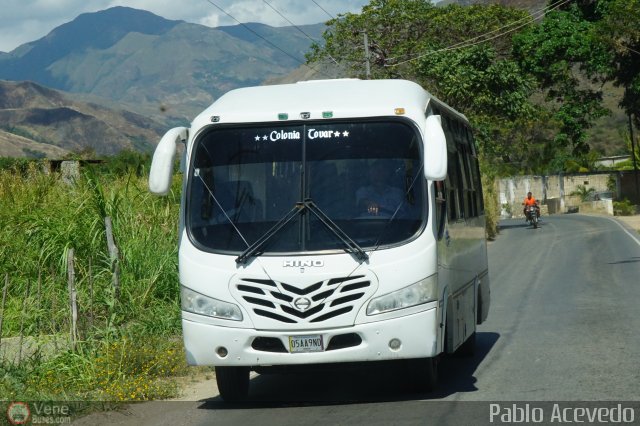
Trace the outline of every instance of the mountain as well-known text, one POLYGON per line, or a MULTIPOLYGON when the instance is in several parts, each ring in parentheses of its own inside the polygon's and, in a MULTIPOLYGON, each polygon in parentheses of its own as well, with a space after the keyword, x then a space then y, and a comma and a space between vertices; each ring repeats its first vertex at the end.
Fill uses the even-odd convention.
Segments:
MULTIPOLYGON (((0 55, 0 79, 13 80, 30 80, 49 87, 81 95, 105 98, 126 108, 151 117, 167 124, 185 123, 223 93, 236 87, 261 84, 267 79, 286 75, 304 62, 304 55, 313 41, 293 27, 276 28, 261 24, 249 24, 215 28, 162 18, 149 12, 125 7, 114 7, 103 11, 81 15, 72 21, 57 28, 41 39, 21 46, 8 54, 0 55)), ((324 24, 300 26, 307 35, 319 40, 324 24)))
POLYGON ((103 155, 115 154, 123 149, 150 150, 159 139, 164 129, 160 124, 138 114, 123 110, 114 110, 95 104, 80 102, 70 99, 67 95, 31 82, 13 82, 0 80, 0 156, 21 157, 39 157, 60 158, 68 153, 89 149, 103 155))

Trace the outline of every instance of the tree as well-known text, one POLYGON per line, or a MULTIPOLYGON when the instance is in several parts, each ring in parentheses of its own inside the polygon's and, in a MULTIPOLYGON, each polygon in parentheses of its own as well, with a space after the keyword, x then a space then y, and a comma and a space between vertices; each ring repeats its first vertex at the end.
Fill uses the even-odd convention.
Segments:
MULTIPOLYGON (((549 12, 541 23, 514 37, 514 56, 524 71, 530 73, 537 81, 541 89, 546 90, 546 100, 551 109, 554 119, 561 125, 554 141, 558 146, 569 148, 572 155, 579 157, 590 152, 585 133, 591 126, 594 120, 609 113, 602 105, 601 86, 610 71, 611 53, 598 37, 596 25, 585 18, 585 13, 574 3, 567 10, 549 12)), ((591 3, 586 1, 584 6, 585 10, 591 3)))
POLYGON ((614 54, 610 69, 609 76, 617 86, 624 88, 624 93, 620 105, 627 113, 634 117, 636 126, 640 128, 640 24, 640 0, 601 0, 595 3, 602 18, 598 26, 598 35, 614 54))
POLYGON ((477 138, 484 158, 493 164, 527 162, 527 167, 536 168, 538 156, 531 156, 532 162, 517 154, 544 150, 546 132, 529 131, 533 128, 544 129, 549 127, 536 124, 545 115, 529 101, 535 87, 533 79, 524 75, 516 62, 509 58, 511 50, 511 35, 504 28, 517 28, 530 17, 526 11, 497 5, 487 6, 457 6, 435 7, 427 0, 373 0, 358 14, 347 14, 328 22, 329 28, 324 34, 325 44, 314 46, 308 61, 335 60, 346 66, 352 76, 365 78, 364 32, 368 37, 372 78, 404 78, 416 81, 436 96, 467 115, 476 129, 477 138))
POLYGON ((364 6, 360 14, 347 13, 327 22, 328 28, 323 35, 324 43, 312 45, 311 51, 307 56, 308 62, 318 62, 326 60, 336 61, 346 68, 350 76, 365 78, 365 64, 364 33, 368 36, 372 78, 398 78, 402 76, 402 69, 387 66, 401 58, 412 57, 418 52, 424 39, 433 37, 434 29, 431 23, 439 11, 428 1, 418 0, 372 0, 369 4, 364 6))

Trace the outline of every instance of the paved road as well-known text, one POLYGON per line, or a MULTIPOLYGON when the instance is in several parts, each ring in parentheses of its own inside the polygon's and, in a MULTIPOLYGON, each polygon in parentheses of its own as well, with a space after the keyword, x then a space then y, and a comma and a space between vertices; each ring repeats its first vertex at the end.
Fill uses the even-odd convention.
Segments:
MULTIPOLYGON (((237 406, 226 404, 216 397, 203 402, 153 403, 134 406, 126 417, 115 415, 93 419, 93 423, 128 424, 279 424, 489 424, 489 401, 559 401, 640 401, 640 236, 611 218, 577 215, 548 216, 537 231, 518 220, 504 221, 499 239, 489 245, 492 303, 488 321, 478 329, 478 351, 472 359, 452 358, 441 363, 441 388, 433 394, 412 394, 405 388, 401 377, 395 370, 308 374, 300 376, 259 376, 251 381, 252 403, 237 406)), ((636 403, 634 421, 640 425, 640 404, 636 403)), ((552 412, 545 411, 547 422, 552 412)))

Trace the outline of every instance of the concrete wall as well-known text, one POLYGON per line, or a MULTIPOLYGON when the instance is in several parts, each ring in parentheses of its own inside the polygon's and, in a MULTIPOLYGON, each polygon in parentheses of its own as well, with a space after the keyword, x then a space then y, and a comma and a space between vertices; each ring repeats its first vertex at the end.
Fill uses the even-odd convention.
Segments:
POLYGON ((579 196, 569 196, 580 184, 588 188, 593 188, 596 192, 608 190, 607 185, 610 174, 606 173, 596 174, 537 176, 520 176, 502 179, 498 181, 499 199, 501 207, 501 217, 505 218, 512 217, 523 217, 522 202, 530 190, 542 208, 542 214, 553 214, 582 210, 609 212, 613 213, 612 207, 603 202, 591 202, 583 207, 579 196))

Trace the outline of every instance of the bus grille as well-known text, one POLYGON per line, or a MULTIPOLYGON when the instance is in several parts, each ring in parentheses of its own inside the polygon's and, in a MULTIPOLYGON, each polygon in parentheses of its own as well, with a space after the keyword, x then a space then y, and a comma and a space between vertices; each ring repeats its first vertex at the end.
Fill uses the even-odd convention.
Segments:
POLYGON ((348 277, 333 278, 315 283, 303 288, 297 287, 289 283, 279 282, 267 279, 243 278, 235 285, 238 293, 252 311, 257 315, 283 323, 295 324, 300 323, 320 323, 350 312, 356 309, 356 303, 365 296, 371 286, 371 281, 363 275, 356 275, 348 277))

